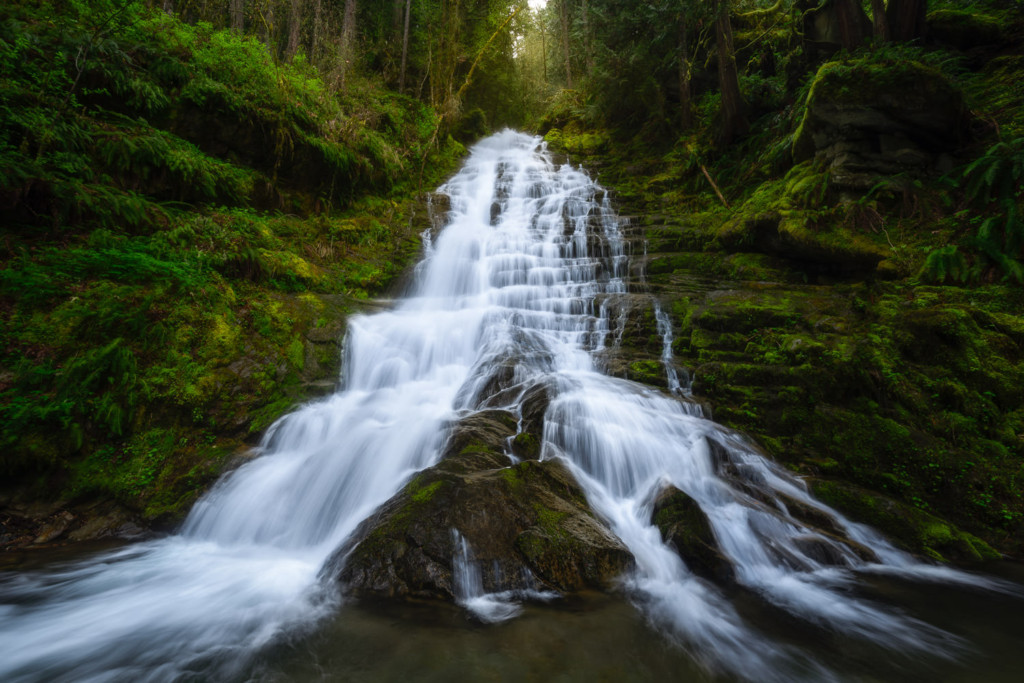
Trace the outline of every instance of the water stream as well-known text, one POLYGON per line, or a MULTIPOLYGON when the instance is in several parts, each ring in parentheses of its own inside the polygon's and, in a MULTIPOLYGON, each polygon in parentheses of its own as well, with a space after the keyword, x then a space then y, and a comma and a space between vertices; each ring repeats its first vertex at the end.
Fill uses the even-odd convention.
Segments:
MULTIPOLYGON (((755 445, 704 418, 672 364, 670 320, 656 308, 669 393, 602 374, 599 353, 619 340, 629 251, 605 192, 578 168, 554 164, 536 138, 506 130, 476 145, 462 170, 440 190, 452 200, 445 228, 429 240, 410 295, 388 311, 350 320, 342 391, 280 420, 265 435, 260 456, 221 481, 192 511, 179 534, 44 570, 0 575, 0 679, 7 681, 228 680, 255 677, 254 663, 269 649, 309 637, 337 618, 344 600, 319 574, 326 559, 372 512, 439 457, 447 422, 487 406, 519 411, 524 390, 541 381, 552 387, 554 397, 546 413, 542 458, 564 458, 584 488, 591 506, 636 556, 637 569, 622 580, 625 594, 647 622, 707 674, 754 680, 828 679, 840 676, 816 652, 777 636, 737 605, 737 595, 801 623, 899 657, 913 651, 933 659, 962 657, 971 647, 965 640, 864 595, 873 577, 956 586, 957 590, 1016 591, 1011 584, 920 563, 867 527, 853 523, 811 497, 803 484, 760 455, 755 445), (671 485, 699 503, 735 573, 731 592, 697 576, 663 540, 651 521, 655 497, 671 485), (801 521, 795 506, 828 521, 834 533, 801 521)), ((493 623, 516 618, 529 600, 551 600, 550 591, 484 595, 470 548, 454 529, 457 553, 453 560, 459 604, 493 623)))

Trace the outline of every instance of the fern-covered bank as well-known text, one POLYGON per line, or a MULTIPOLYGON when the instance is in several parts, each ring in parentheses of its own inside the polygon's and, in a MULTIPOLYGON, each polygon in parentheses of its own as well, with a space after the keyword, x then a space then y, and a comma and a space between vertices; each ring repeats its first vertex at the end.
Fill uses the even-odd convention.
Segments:
MULTIPOLYGON (((613 109, 604 103, 625 85, 601 68, 630 54, 637 63, 660 58, 643 43, 621 45, 618 53, 599 58, 581 87, 560 94, 541 126, 550 144, 599 173, 646 242, 645 285, 672 318, 676 359, 693 374, 695 395, 709 403, 716 420, 749 433, 774 457, 808 478, 817 495, 861 521, 873 524, 913 552, 961 562, 1024 555, 1024 228, 1021 211, 1024 188, 1023 26, 1014 2, 973 2, 969 10, 933 1, 925 29, 914 41, 859 40, 845 49, 807 19, 830 16, 840 2, 822 2, 816 11, 798 3, 738 3, 731 16, 747 130, 725 140, 726 113, 717 79, 714 37, 689 46, 689 107, 680 118, 678 74, 652 61, 646 109, 623 97, 613 109)), ((634 309, 618 371, 641 381, 664 382, 658 360, 662 339, 652 309, 634 309)))
POLYGON ((172 524, 207 485, 248 447, 269 423, 298 402, 326 391, 336 381, 345 316, 388 287, 416 255, 427 217, 417 182, 429 187, 452 168, 462 151, 460 144, 431 145, 438 121, 430 107, 353 74, 341 95, 330 90, 300 55, 288 64, 276 62, 258 40, 205 24, 190 25, 136 2, 6 2, 0 13, 0 371, 0 470, 3 479, 0 547, 110 533, 132 518, 145 524, 172 524), (103 500, 102 515, 85 509, 103 500))

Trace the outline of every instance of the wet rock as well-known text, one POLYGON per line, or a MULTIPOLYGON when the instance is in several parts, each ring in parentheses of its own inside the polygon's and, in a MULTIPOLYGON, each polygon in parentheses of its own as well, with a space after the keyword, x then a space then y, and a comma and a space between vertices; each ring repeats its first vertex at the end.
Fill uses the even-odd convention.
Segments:
POLYGON ((44 546, 49 547, 74 542, 113 538, 135 538, 146 533, 137 517, 114 502, 101 500, 80 502, 73 505, 63 502, 23 505, 10 501, 0 501, 0 550, 9 551, 44 546))
POLYGON ((814 494, 824 502, 884 533, 908 551, 939 561, 976 562, 1000 558, 1000 554, 982 540, 931 514, 868 490, 847 483, 830 480, 815 479, 811 481, 814 494))
POLYGON ((515 433, 515 422, 505 411, 487 411, 467 417, 454 427, 441 462, 419 474, 399 493, 367 520, 327 565, 350 595, 368 598, 454 598, 452 567, 456 549, 451 530, 455 528, 470 545, 481 571, 484 590, 495 591, 541 586, 561 591, 611 587, 613 581, 634 564, 631 553, 592 515, 583 493, 567 469, 559 461, 525 461, 510 467, 503 453, 505 441, 515 433))
POLYGON ((735 571, 731 562, 719 548, 708 518, 694 499, 674 486, 669 486, 658 495, 653 506, 652 523, 659 528, 665 541, 673 547, 693 573, 716 582, 730 584, 735 583, 735 571))
POLYGON ((544 419, 547 409, 555 395, 555 388, 551 380, 544 380, 534 384, 524 392, 520 403, 521 407, 521 431, 529 434, 539 441, 543 439, 544 425, 544 419))

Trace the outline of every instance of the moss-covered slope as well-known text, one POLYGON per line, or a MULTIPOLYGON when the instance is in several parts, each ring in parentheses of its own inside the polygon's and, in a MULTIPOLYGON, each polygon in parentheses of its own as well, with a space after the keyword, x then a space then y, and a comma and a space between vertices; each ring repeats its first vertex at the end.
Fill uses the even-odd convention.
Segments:
MULTIPOLYGON (((914 552, 949 560, 986 560, 998 552, 1024 557, 1024 295, 1021 280, 1022 118, 1018 86, 1024 79, 1020 21, 1005 12, 978 13, 959 36, 945 10, 930 21, 946 27, 924 45, 870 45, 819 63, 799 50, 789 53, 786 74, 753 59, 741 67, 757 119, 749 135, 728 148, 715 143, 715 91, 697 94, 697 124, 685 133, 594 127, 583 92, 558 100, 542 126, 550 145, 598 172, 638 234, 634 254, 647 254, 633 291, 650 293, 672 317, 675 359, 690 371, 695 395, 709 404, 717 421, 752 434, 773 457, 814 480, 818 495, 855 518, 871 523, 914 552)), ((622 353, 655 359, 662 340, 650 310, 631 313, 622 353)), ((625 362, 611 368, 641 381, 664 382, 654 360, 647 373, 625 362)))
MULTIPOLYGON (((88 500, 114 500, 147 523, 176 521, 208 483, 275 418, 293 406, 332 387, 338 374, 344 316, 390 284, 418 252, 418 235, 427 225, 426 206, 413 195, 436 117, 424 105, 353 77, 344 96, 332 93, 300 58, 288 65, 273 62, 259 41, 201 25, 188 25, 139 3, 11 2, 0 10, 0 420, 0 461, 6 522, 0 545, 52 540, 37 522, 63 520, 66 533, 89 523, 88 500)), ((427 163, 426 183, 450 169, 461 148, 451 144, 427 163)))

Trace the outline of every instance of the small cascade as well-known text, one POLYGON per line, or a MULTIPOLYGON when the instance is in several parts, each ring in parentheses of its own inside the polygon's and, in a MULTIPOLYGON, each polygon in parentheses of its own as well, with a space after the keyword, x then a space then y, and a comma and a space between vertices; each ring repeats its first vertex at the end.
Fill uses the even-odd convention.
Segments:
MULTIPOLYGON (((965 647, 956 637, 857 595, 853 588, 869 573, 1002 589, 992 581, 917 562, 867 527, 852 522, 812 497, 803 483, 774 464, 746 439, 705 419, 674 368, 671 319, 656 308, 669 394, 601 373, 595 355, 622 335, 623 322, 610 319, 609 299, 625 295, 629 250, 606 192, 578 167, 554 164, 538 138, 506 130, 475 145, 463 169, 439 190, 451 200, 445 227, 436 236, 424 235, 425 253, 409 295, 392 310, 349 319, 341 391, 279 420, 265 436, 261 456, 226 477, 195 506, 179 534, 40 573, 0 576, 0 680, 20 682, 90 680, 245 680, 254 657, 270 645, 313 628, 343 600, 321 577, 324 564, 372 513, 401 490, 416 472, 437 463, 444 445, 445 425, 476 411, 498 407, 520 416, 529 391, 542 386, 550 399, 543 413, 542 459, 562 459, 581 485, 590 506, 636 558, 636 568, 622 583, 652 625, 710 671, 745 680, 831 679, 832 673, 811 656, 752 623, 729 599, 738 590, 795 620, 891 651, 955 658, 965 647), (708 529, 701 542, 716 554, 709 565, 655 518, 668 499, 708 529)), ((482 622, 500 622, 518 615, 522 601, 552 598, 540 588, 507 592, 504 586, 537 586, 530 575, 508 581, 474 558, 471 546, 453 529, 452 579, 457 602, 482 622)))
POLYGON ((677 370, 673 362, 673 355, 672 346, 673 338, 671 322, 668 316, 657 301, 654 306, 654 311, 658 329, 662 336, 662 348, 661 361, 665 369, 668 389, 671 394, 688 397, 691 393, 691 382, 687 375, 685 385, 680 382, 677 370))
MULTIPOLYGON (((514 582, 526 586, 526 588, 489 593, 485 591, 482 568, 475 558, 468 542, 456 529, 451 529, 456 552, 453 561, 453 585, 456 603, 463 607, 478 620, 487 623, 496 623, 514 618, 522 612, 521 601, 528 600, 545 602, 559 597, 557 593, 536 589, 536 582, 527 570, 514 582)), ((492 583, 510 583, 507 579, 499 575, 492 577, 492 583)), ((498 573, 498 568, 492 568, 491 575, 498 573)))

